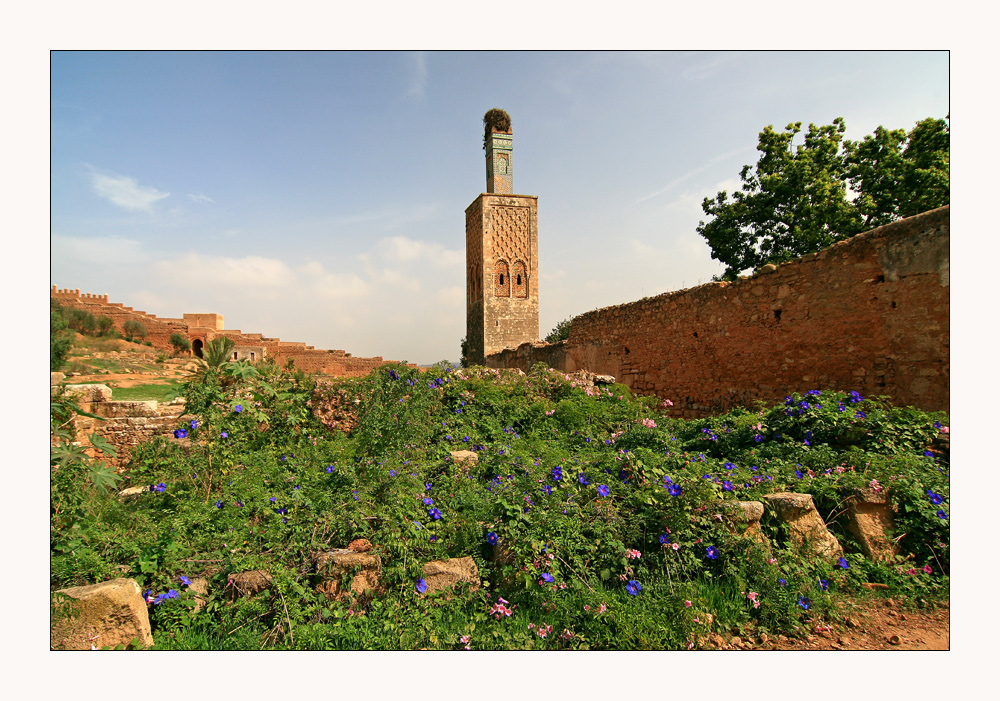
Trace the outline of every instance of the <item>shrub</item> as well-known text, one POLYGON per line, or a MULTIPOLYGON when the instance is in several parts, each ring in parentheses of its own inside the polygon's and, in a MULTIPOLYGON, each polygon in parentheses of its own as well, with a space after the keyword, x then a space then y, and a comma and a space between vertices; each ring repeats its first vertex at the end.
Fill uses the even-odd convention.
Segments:
POLYGON ((127 319, 123 325, 123 330, 126 340, 130 341, 135 338, 142 339, 146 338, 147 332, 146 327, 139 321, 135 319, 127 319))
POLYGON ((178 354, 182 352, 189 352, 191 349, 191 341, 183 335, 177 332, 171 334, 168 341, 170 345, 174 348, 175 354, 178 354))
POLYGON ((50 372, 58 372, 65 363, 67 357, 72 345, 72 337, 67 331, 68 326, 62 312, 61 306, 53 300, 50 304, 50 372))

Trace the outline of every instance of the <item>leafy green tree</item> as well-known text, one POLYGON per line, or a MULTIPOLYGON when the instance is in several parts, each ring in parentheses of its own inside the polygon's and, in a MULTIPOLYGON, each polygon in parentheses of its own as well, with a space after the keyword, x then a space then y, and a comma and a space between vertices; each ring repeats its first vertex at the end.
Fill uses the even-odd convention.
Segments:
POLYGON ((56 301, 50 300, 50 371, 55 372, 59 371, 64 364, 72 345, 72 338, 68 331, 68 326, 61 307, 56 301))
POLYGON ((96 318, 98 334, 102 336, 107 336, 114 328, 113 321, 110 317, 102 315, 96 318))
POLYGON ((147 336, 147 331, 144 325, 139 321, 135 319, 128 319, 123 324, 123 330, 127 340, 131 340, 134 338, 143 339, 147 336))
POLYGON ((89 312, 82 309, 70 307, 64 310, 64 317, 69 328, 82 334, 87 335, 95 335, 98 331, 99 327, 97 319, 89 312))
POLYGON ((175 353, 186 352, 191 351, 191 341, 178 332, 174 332, 168 339, 169 344, 174 348, 175 353))
POLYGON ((573 318, 569 317, 560 322, 544 337, 543 341, 547 343, 555 343, 569 338, 573 318))
POLYGON ((709 243, 713 257, 727 266, 721 278, 733 280, 743 271, 756 269, 765 263, 783 261, 814 252, 862 231, 948 203, 948 132, 945 120, 923 119, 908 135, 902 130, 887 130, 881 127, 860 142, 843 141, 844 119, 838 118, 826 126, 809 125, 802 144, 793 145, 793 140, 801 131, 801 122, 789 124, 781 133, 769 125, 760 133, 757 150, 761 153, 756 166, 745 165, 741 172, 742 188, 731 196, 724 190, 702 202, 703 211, 715 219, 700 222, 697 231, 709 243))
POLYGON ((857 193, 854 204, 864 219, 863 229, 874 228, 948 204, 950 192, 949 168, 950 164, 949 131, 946 120, 929 118, 919 122, 908 135, 903 129, 888 130, 880 126, 876 131, 859 142, 844 141, 846 174, 852 190, 857 193))

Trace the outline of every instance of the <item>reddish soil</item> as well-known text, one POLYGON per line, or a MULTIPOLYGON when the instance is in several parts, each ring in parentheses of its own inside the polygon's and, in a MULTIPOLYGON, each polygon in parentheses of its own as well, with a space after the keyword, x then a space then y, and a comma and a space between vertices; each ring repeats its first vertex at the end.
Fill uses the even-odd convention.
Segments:
POLYGON ((891 599, 847 603, 841 611, 841 622, 810 622, 804 638, 790 638, 783 636, 768 638, 752 637, 745 639, 712 635, 703 645, 709 649, 746 650, 847 650, 862 651, 885 650, 935 650, 946 651, 950 649, 950 614, 947 602, 936 609, 919 611, 907 610, 891 599))

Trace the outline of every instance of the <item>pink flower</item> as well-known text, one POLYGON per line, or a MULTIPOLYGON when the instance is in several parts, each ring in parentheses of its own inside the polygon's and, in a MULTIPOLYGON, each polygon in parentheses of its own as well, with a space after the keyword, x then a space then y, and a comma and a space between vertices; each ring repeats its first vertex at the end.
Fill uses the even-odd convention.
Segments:
POLYGON ((673 550, 678 551, 680 547, 681 546, 677 543, 672 543, 671 546, 673 550))
POLYGON ((689 600, 685 600, 685 607, 688 608, 692 607, 692 602, 689 600))
POLYGON ((585 604, 583 608, 585 612, 586 611, 589 612, 590 608, 590 606, 585 604))
POLYGON ((669 407, 673 406, 673 402, 669 399, 665 399, 661 405, 665 407, 669 407))
POLYGON ((907 574, 911 575, 915 575, 917 574, 917 570, 914 568, 910 568, 907 572, 907 574))
POLYGON ((879 493, 882 489, 882 487, 876 478, 870 481, 869 486, 874 492, 879 493))
POLYGON ((641 553, 638 550, 633 549, 629 550, 626 550, 626 554, 629 559, 637 559, 641 557, 641 553))
POLYGON ((923 569, 923 570, 926 574, 930 574, 932 573, 932 569, 929 565, 925 565, 923 569))
POLYGON ((599 606, 598 611, 598 613, 604 613, 607 609, 606 605, 603 603, 599 606))
POLYGON ((948 426, 942 426, 940 430, 941 433, 948 434, 950 431, 948 426))
POLYGON ((777 559, 772 557, 773 558, 769 558, 768 563, 769 564, 775 564, 777 563, 777 559))
POLYGON ((460 641, 464 644, 468 644, 470 641, 470 636, 468 635, 463 635, 465 636, 461 636, 460 641))

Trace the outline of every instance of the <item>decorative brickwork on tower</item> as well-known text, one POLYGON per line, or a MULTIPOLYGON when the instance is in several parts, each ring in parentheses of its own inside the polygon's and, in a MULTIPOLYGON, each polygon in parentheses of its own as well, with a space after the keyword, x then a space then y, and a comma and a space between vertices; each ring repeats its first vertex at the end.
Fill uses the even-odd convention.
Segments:
POLYGON ((539 338, 538 295, 537 197, 513 194, 511 161, 512 147, 512 131, 509 127, 499 132, 494 126, 485 138, 487 174, 487 192, 480 195, 466 210, 467 286, 467 360, 473 364, 482 364, 487 355, 539 338))

